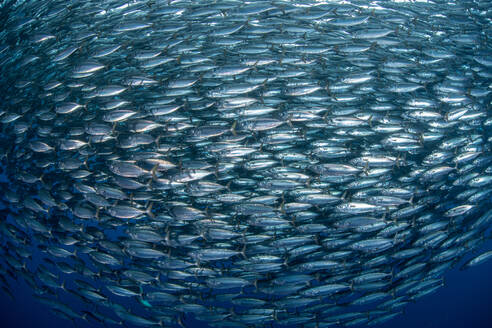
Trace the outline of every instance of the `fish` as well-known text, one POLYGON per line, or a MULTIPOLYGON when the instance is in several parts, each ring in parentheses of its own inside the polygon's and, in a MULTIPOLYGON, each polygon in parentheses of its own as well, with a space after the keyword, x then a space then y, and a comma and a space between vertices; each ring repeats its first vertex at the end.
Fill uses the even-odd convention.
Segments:
POLYGON ((491 226, 492 156, 489 109, 491 100, 490 9, 482 3, 469 1, 433 2, 363 2, 193 0, 181 1, 114 0, 110 2, 72 0, 67 7, 54 1, 12 0, 0 2, 0 95, 0 205, 3 214, 0 223, 0 288, 11 297, 18 278, 24 280, 37 300, 70 325, 85 327, 122 326, 186 327, 197 323, 209 327, 288 326, 318 327, 376 325, 403 314, 406 305, 438 291, 445 275, 452 267, 471 268, 487 261, 492 255, 481 247, 491 226))

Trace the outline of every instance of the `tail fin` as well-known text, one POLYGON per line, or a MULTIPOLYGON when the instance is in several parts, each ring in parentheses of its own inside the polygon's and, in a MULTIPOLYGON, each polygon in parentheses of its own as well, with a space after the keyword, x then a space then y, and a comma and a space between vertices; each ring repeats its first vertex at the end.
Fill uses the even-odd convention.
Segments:
POLYGON ((152 203, 151 201, 146 209, 146 214, 148 214, 151 218, 155 218, 155 216, 152 212, 153 202, 152 203))

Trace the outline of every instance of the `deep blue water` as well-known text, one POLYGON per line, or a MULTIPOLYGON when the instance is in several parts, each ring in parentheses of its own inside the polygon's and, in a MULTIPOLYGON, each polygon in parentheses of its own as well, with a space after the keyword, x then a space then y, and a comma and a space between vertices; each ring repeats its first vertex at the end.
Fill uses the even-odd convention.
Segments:
MULTIPOLYGON (((421 299, 405 308, 405 313, 394 319, 376 328, 475 328, 492 328, 492 260, 479 266, 461 272, 457 267, 445 274, 445 286, 436 292, 421 299)), ((29 287, 19 279, 19 283, 11 288, 15 296, 15 302, 0 292, 1 328, 62 327, 72 327, 68 321, 55 317, 47 307, 37 302, 31 295, 29 287)), ((483 245, 482 250, 492 250, 492 240, 488 240, 483 245)), ((202 327, 199 323, 189 320, 190 327, 202 327)))
MULTIPOLYGON (((460 266, 470 258, 484 251, 492 250, 492 242, 490 229, 488 229, 489 238, 482 245, 480 249, 462 259, 459 265, 447 272, 444 276, 445 285, 432 294, 424 297, 409 305, 403 309, 404 313, 392 320, 374 328, 442 328, 488 328, 492 327, 492 279, 490 279, 492 272, 492 260, 467 270, 461 271, 460 266)), ((74 327, 69 321, 59 318, 52 313, 47 306, 40 303, 33 298, 31 288, 20 278, 15 282, 9 279, 11 290, 15 298, 14 301, 0 289, 0 307, 1 315, 0 328, 61 327, 74 327)), ((199 322, 189 317, 185 321, 186 327, 195 328, 204 326, 199 322)), ((83 327, 102 326, 90 321, 88 325, 83 323, 83 327)), ((134 304, 120 299, 122 305, 130 307, 134 304)), ((5 177, 0 174, 0 181, 5 181, 5 177)), ((74 305, 75 309, 81 304, 74 305)), ((40 255, 34 252, 33 256, 40 255)), ((82 323, 78 319, 77 324, 82 323)), ((0 209, 0 214, 4 214, 0 209)), ((133 326, 125 325, 129 328, 133 326)))

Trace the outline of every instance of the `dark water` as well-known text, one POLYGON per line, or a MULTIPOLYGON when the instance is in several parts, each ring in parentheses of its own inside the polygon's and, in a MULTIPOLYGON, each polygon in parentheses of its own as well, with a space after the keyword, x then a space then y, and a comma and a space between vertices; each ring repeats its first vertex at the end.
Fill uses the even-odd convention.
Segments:
MULTIPOLYGON (((376 328, 459 328, 463 327, 484 328, 492 327, 492 313, 491 309, 492 299, 492 260, 477 267, 464 271, 455 268, 445 274, 445 286, 434 293, 422 298, 406 307, 403 314, 382 325, 376 326, 376 328)), ((0 327, 4 328, 17 327, 15 328, 70 327, 70 323, 57 317, 50 312, 48 307, 37 302, 31 295, 30 288, 20 280, 11 286, 15 297, 14 301, 4 294, 0 293, 0 300, 1 316, 0 327)), ((492 249, 492 240, 488 240, 482 246, 483 251, 492 249)), ((203 326, 190 318, 187 322, 190 327, 201 327, 203 326)), ((88 327, 98 327, 92 321, 88 327)))

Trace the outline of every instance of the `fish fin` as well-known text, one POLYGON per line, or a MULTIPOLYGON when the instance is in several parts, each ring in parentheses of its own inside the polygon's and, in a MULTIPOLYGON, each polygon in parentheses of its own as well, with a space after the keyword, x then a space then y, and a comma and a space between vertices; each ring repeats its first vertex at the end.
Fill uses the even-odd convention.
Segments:
POLYGON ((152 169, 151 172, 152 176, 152 180, 155 180, 157 178, 156 175, 157 170, 159 166, 158 162, 152 169))
POLYGON ((177 322, 180 327, 185 328, 186 328, 186 326, 183 322, 182 320, 182 316, 178 316, 177 322))
POLYGON ((155 218, 155 216, 152 212, 153 202, 149 202, 149 204, 146 210, 146 212, 151 218, 155 218))
POLYGON ((293 124, 292 123, 292 115, 289 115, 289 116, 286 121, 290 128, 294 128, 293 124))
POLYGON ((240 252, 244 259, 247 260, 247 257, 245 251, 246 253, 246 244, 244 244, 242 249, 241 252, 240 252))
POLYGON ((400 168, 400 159, 401 153, 398 153, 398 155, 395 161, 395 166, 398 168, 400 168))

